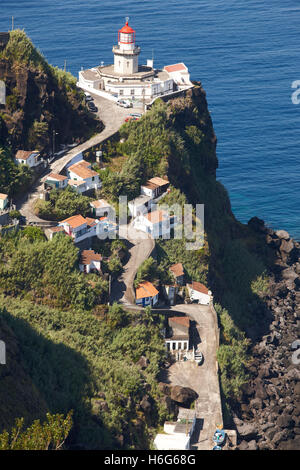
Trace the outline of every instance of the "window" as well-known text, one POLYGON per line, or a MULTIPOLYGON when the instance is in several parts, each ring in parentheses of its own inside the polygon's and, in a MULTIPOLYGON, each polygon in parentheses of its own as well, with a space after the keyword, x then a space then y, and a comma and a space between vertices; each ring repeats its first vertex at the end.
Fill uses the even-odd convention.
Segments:
POLYGON ((179 342, 178 345, 178 349, 181 349, 181 342, 179 342))
POLYGON ((130 64, 128 60, 127 62, 127 67, 128 69, 130 64))
POLYGON ((121 89, 119 92, 119 96, 120 94, 122 96, 124 93, 123 89, 122 91, 121 89))
POLYGON ((119 61, 119 68, 121 65, 121 61, 119 61))
POLYGON ((92 178, 92 181, 96 180, 95 179, 94 175, 92 178))
POLYGON ((131 89, 130 92, 131 95, 134 95, 135 94, 135 90, 133 89, 131 89))

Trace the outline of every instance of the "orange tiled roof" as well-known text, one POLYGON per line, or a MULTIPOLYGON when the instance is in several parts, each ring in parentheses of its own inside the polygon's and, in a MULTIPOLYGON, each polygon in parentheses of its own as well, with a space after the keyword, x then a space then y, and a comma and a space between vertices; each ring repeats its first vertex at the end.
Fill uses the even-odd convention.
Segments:
POLYGON ((0 199, 4 200, 9 196, 7 194, 1 193, 0 194, 0 199))
POLYGON ((109 207, 110 205, 107 201, 103 199, 98 199, 100 200, 95 200, 90 203, 92 205, 96 208, 109 207))
POLYGON ((157 211, 150 212, 144 215, 144 217, 148 219, 151 223, 155 224, 163 221, 167 219, 168 215, 166 211, 160 210, 155 210, 157 211))
POLYGON ((178 263, 173 265, 169 268, 172 273, 173 273, 175 277, 178 277, 184 275, 184 272, 182 263, 178 263))
POLYGON ((85 220, 88 226, 92 227, 93 226, 97 224, 97 219, 87 217, 85 220))
POLYGON ((50 227, 49 231, 50 229, 50 231, 55 233, 58 232, 64 231, 64 228, 61 226, 58 226, 54 227, 50 227))
POLYGON ((183 326, 188 327, 190 326, 190 319, 186 317, 171 317, 170 316, 169 321, 172 321, 183 326))
POLYGON ((98 176, 98 173, 95 171, 89 168, 90 164, 89 163, 85 161, 81 161, 69 167, 68 170, 74 173, 78 176, 85 179, 85 178, 89 178, 94 176, 98 176))
POLYGON ((61 224, 65 223, 69 225, 73 228, 76 228, 82 225, 87 223, 86 219, 82 216, 80 215, 76 215, 71 217, 70 217, 60 222, 61 224))
POLYGON ((174 64, 167 66, 164 67, 164 70, 168 72, 185 71, 187 70, 186 66, 182 63, 176 63, 178 64, 174 64))
POLYGON ((50 173, 46 178, 46 179, 49 178, 55 179, 61 181, 65 180, 66 179, 68 178, 66 176, 55 173, 50 173))
POLYGON ((192 281, 192 284, 188 284, 188 286, 192 288, 192 289, 196 291, 204 294, 209 295, 209 291, 206 286, 205 286, 201 283, 200 282, 192 281))
POLYGON ((78 186, 85 185, 85 182, 84 181, 80 181, 69 179, 68 182, 69 185, 72 186, 78 186))
POLYGON ((152 283, 148 281, 143 281, 145 282, 140 283, 137 288, 136 291, 136 299, 140 299, 148 297, 153 297, 157 295, 158 294, 158 290, 154 287, 152 283))
POLYGON ((15 158, 18 159, 26 160, 34 153, 40 153, 37 151, 30 151, 18 150, 15 158))
POLYGON ((98 254, 93 251, 95 250, 83 250, 81 254, 80 263, 81 264, 88 265, 92 262, 90 261, 101 261, 102 259, 102 258, 101 254, 98 254))

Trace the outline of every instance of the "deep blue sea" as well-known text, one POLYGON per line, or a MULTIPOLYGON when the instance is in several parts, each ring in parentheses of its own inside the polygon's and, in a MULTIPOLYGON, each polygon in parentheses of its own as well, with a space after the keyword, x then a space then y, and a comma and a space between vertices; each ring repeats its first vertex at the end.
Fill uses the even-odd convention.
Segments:
POLYGON ((52 64, 62 67, 67 59, 67 69, 75 74, 83 67, 112 62, 112 45, 117 41, 117 31, 124 23, 124 17, 129 15, 131 24, 137 32, 137 42, 142 47, 141 60, 142 64, 154 54, 155 66, 161 66, 182 61, 189 67, 192 79, 200 80, 206 90, 208 102, 218 140, 219 178, 229 191, 235 215, 244 223, 254 215, 261 217, 271 226, 288 230, 295 238, 300 239, 300 106, 291 102, 292 82, 300 79, 300 0, 138 0, 0 0, 0 31, 10 29, 13 14, 16 27, 23 28, 52 64))

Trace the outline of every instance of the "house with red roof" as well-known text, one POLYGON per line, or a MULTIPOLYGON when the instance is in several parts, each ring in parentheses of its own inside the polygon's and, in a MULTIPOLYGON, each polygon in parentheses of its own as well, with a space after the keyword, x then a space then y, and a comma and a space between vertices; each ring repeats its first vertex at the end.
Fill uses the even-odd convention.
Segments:
POLYGON ((18 150, 15 156, 15 162, 18 164, 23 164, 27 165, 31 168, 36 166, 40 164, 40 160, 38 160, 40 155, 40 154, 37 150, 31 151, 18 150))
POLYGON ((136 304, 145 307, 149 305, 153 306, 157 304, 158 300, 158 296, 159 292, 152 283, 148 281, 145 281, 140 283, 136 289, 136 304))
POLYGON ((212 293, 211 292, 206 286, 199 282, 193 281, 191 282, 193 283, 189 283, 188 282, 187 287, 191 301, 198 301, 199 304, 205 305, 209 305, 211 301, 212 297, 212 293))
POLYGON ((158 238, 162 236, 169 238, 171 237, 171 231, 177 224, 177 219, 176 215, 170 215, 167 211, 163 210, 155 210, 145 214, 141 214, 135 218, 134 223, 135 228, 149 234, 154 238, 158 238))
POLYGON ((101 267, 102 255, 94 252, 94 250, 83 250, 81 253, 80 257, 79 266, 80 271, 84 272, 85 273, 96 272, 100 273, 101 271, 101 267))
POLYGON ((178 86, 184 87, 184 86, 188 87, 192 86, 192 82, 190 80, 190 75, 188 69, 184 63, 178 63, 171 65, 165 66, 163 70, 166 71, 176 84, 178 86))
POLYGON ((168 326, 166 334, 165 343, 167 351, 176 351, 189 350, 190 323, 190 319, 185 316, 178 317, 174 316, 168 318, 168 326))
POLYGON ((68 183, 76 192, 80 193, 92 190, 100 189, 102 185, 99 175, 96 171, 93 170, 90 163, 84 160, 82 160, 72 165, 67 168, 69 180, 68 183))

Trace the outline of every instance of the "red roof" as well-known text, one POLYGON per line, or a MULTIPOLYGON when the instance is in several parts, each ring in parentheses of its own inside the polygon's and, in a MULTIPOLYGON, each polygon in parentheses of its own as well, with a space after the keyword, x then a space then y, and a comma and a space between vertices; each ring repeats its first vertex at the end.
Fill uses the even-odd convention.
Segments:
POLYGON ((178 263, 173 265, 169 268, 172 273, 173 273, 175 277, 183 276, 184 274, 183 266, 182 263, 178 263))
POLYGON ((169 321, 172 321, 183 326, 188 327, 190 326, 190 319, 186 317, 171 317, 170 316, 169 321))
POLYGON ((158 290, 154 287, 152 283, 148 281, 143 281, 145 282, 140 283, 137 288, 136 291, 136 299, 146 298, 149 297, 153 297, 157 295, 158 294, 158 290))
POLYGON ((80 263, 81 264, 86 265, 90 265, 92 261, 101 261, 102 259, 102 258, 101 254, 98 254, 93 251, 95 250, 83 250, 81 254, 80 263))
POLYGON ((199 282, 193 281, 192 284, 188 284, 188 286, 192 288, 192 289, 196 291, 204 294, 209 295, 209 291, 206 286, 199 282))
POLYGON ((135 33, 135 29, 134 31, 128 24, 128 21, 127 20, 125 26, 118 31, 121 33, 129 34, 131 33, 135 33))
POLYGON ((165 71, 170 72, 182 71, 186 71, 187 70, 186 66, 182 63, 178 63, 176 64, 175 64, 167 66, 164 67, 165 71))

